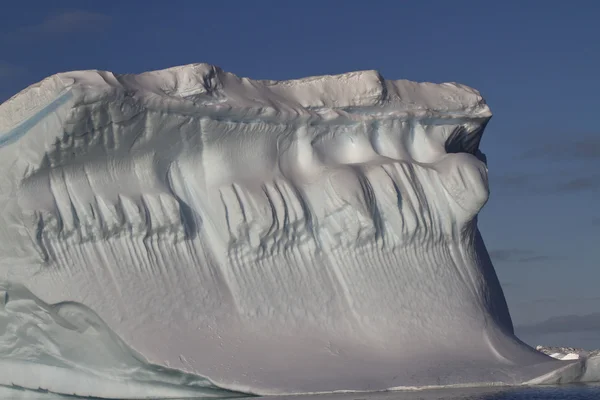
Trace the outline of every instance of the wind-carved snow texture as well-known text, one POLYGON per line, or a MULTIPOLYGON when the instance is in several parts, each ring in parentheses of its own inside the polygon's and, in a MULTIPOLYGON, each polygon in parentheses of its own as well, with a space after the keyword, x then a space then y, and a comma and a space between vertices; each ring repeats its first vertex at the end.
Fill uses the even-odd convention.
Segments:
MULTIPOLYGON (((592 358, 559 362, 523 344, 515 337, 503 293, 477 228, 475 217, 488 198, 487 168, 478 144, 491 112, 477 91, 463 85, 386 81, 375 71, 275 82, 239 78, 210 65, 198 64, 135 75, 118 75, 98 70, 57 74, 21 92, 0 107, 0 278, 27 295, 32 315, 43 314, 42 319, 13 318, 10 295, 0 325, 13 327, 7 341, 22 338, 17 321, 39 333, 39 341, 23 343, 25 361, 40 364, 19 381, 14 374, 0 374, 0 383, 104 397, 137 397, 150 394, 181 396, 182 388, 170 385, 187 383, 212 395, 232 396, 231 392, 213 390, 212 382, 220 388, 262 394, 279 394, 457 385, 512 384, 595 380, 592 358), (74 329, 63 326, 62 301, 78 315, 74 331, 100 326, 101 338, 80 333, 72 343, 62 337, 74 329), (65 367, 75 370, 90 382, 82 386, 60 376, 65 367), (98 340, 99 353, 74 351, 98 340), (195 386, 187 374, 198 376, 195 386)), ((2 353, 2 365, 21 365, 20 350, 2 353)))
MULTIPOLYGON (((142 356, 134 353, 114 334, 94 312, 78 303, 67 302, 51 305, 44 304, 20 284, 0 284, 0 369, 2 383, 30 389, 43 389, 66 394, 74 393, 85 396, 97 393, 100 386, 103 396, 118 398, 131 397, 181 396, 208 397, 222 397, 228 395, 227 391, 220 389, 206 379, 162 367, 149 365, 142 356)), ((236 397, 239 393, 229 392, 229 396, 236 397)))

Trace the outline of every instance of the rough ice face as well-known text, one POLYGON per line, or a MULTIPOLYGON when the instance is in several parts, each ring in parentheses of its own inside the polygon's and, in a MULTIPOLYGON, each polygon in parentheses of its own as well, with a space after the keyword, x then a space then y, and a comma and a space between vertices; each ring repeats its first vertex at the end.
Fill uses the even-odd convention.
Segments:
MULTIPOLYGON (((0 106, 0 279, 21 283, 47 303, 71 301, 90 308, 129 346, 149 363, 207 377, 221 387, 258 393, 293 393, 339 390, 375 390, 393 387, 494 382, 521 383, 556 370, 558 364, 515 339, 504 296, 476 226, 476 215, 488 198, 487 168, 478 144, 491 112, 477 91, 462 85, 386 81, 374 71, 279 82, 242 79, 207 64, 198 64, 136 75, 116 75, 98 70, 57 74, 15 96, 0 106)), ((92 394, 107 395, 99 385, 92 394)))

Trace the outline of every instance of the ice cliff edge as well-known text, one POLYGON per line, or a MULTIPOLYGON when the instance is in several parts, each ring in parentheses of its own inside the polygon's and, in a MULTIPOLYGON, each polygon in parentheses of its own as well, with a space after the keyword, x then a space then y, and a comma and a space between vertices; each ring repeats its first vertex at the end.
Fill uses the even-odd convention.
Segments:
MULTIPOLYGON (((87 368, 96 381, 84 394, 111 397, 101 379, 142 385, 149 380, 162 389, 189 383, 192 375, 210 378, 192 386, 219 396, 218 387, 263 394, 361 390, 452 384, 523 383, 543 376, 550 381, 558 369, 577 369, 583 362, 556 362, 515 339, 505 299, 476 225, 476 215, 488 198, 487 168, 478 144, 491 112, 477 91, 463 85, 386 81, 375 71, 284 81, 259 81, 238 77, 205 63, 134 75, 117 75, 99 70, 57 74, 21 92, 0 106, 0 278, 6 285, 7 300, 0 307, 11 310, 11 287, 48 319, 36 351, 3 353, 0 340, 0 356, 6 363, 28 361, 60 369, 91 364, 60 348, 45 349, 66 324, 85 336, 93 325, 113 356, 144 367, 144 380, 102 362, 101 368, 87 368), (65 315, 49 304, 71 304, 65 315)), ((46 381, 47 369, 40 369, 28 384, 52 390, 34 381, 46 381)), ((82 346, 93 338, 77 336, 82 346)))

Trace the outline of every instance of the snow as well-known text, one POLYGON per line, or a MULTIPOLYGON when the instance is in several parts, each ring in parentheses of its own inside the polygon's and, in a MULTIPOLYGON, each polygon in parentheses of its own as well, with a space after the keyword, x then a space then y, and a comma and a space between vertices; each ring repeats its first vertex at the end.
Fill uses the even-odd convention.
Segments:
POLYGON ((535 349, 554 358, 562 360, 568 360, 584 358, 594 357, 600 355, 600 350, 586 350, 581 348, 565 347, 551 347, 538 345, 535 349))
POLYGON ((0 323, 3 328, 0 337, 0 378, 3 384, 36 390, 40 388, 55 393, 75 393, 82 396, 100 395, 104 397, 155 397, 159 396, 210 397, 239 396, 240 394, 220 389, 206 379, 148 364, 142 356, 131 351, 98 317, 93 311, 77 303, 65 302, 49 306, 42 302, 20 284, 0 285, 0 289, 4 294, 4 301, 0 306, 0 323))
POLYGON ((525 345, 515 337, 505 299, 477 227, 477 214, 488 199, 487 167, 478 142, 492 113, 478 92, 463 85, 386 81, 376 70, 287 81, 257 81, 237 76, 205 63, 134 75, 118 75, 103 71, 82 71, 57 74, 28 88, 0 106, 0 279, 5 296, 0 308, 0 327, 8 327, 0 338, 0 384, 103 397, 232 396, 226 389, 259 394, 280 394, 537 383, 598 380, 600 361, 592 356, 561 362, 525 345))

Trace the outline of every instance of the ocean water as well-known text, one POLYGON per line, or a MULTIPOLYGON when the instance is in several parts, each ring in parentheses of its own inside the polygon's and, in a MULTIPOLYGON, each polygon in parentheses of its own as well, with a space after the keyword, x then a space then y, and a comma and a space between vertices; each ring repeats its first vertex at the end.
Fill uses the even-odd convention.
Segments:
MULTIPOLYGON (((289 396, 254 397, 253 399, 262 400, 600 400, 600 384, 577 384, 571 385, 524 387, 503 387, 438 389, 415 391, 381 392, 375 393, 351 393, 289 396)), ((14 388, 0 387, 0 400, 75 400, 80 398, 73 396, 65 396, 48 393, 25 390, 14 388)))
MULTIPOLYGON (((364 393, 359 393, 332 395, 298 396, 290 397, 277 397, 278 400, 401 400, 600 400, 600 384, 587 385, 579 384, 575 385, 546 386, 528 387, 498 387, 476 388, 456 388, 398 392, 364 393)), ((274 400, 270 396, 267 400, 274 400)))

